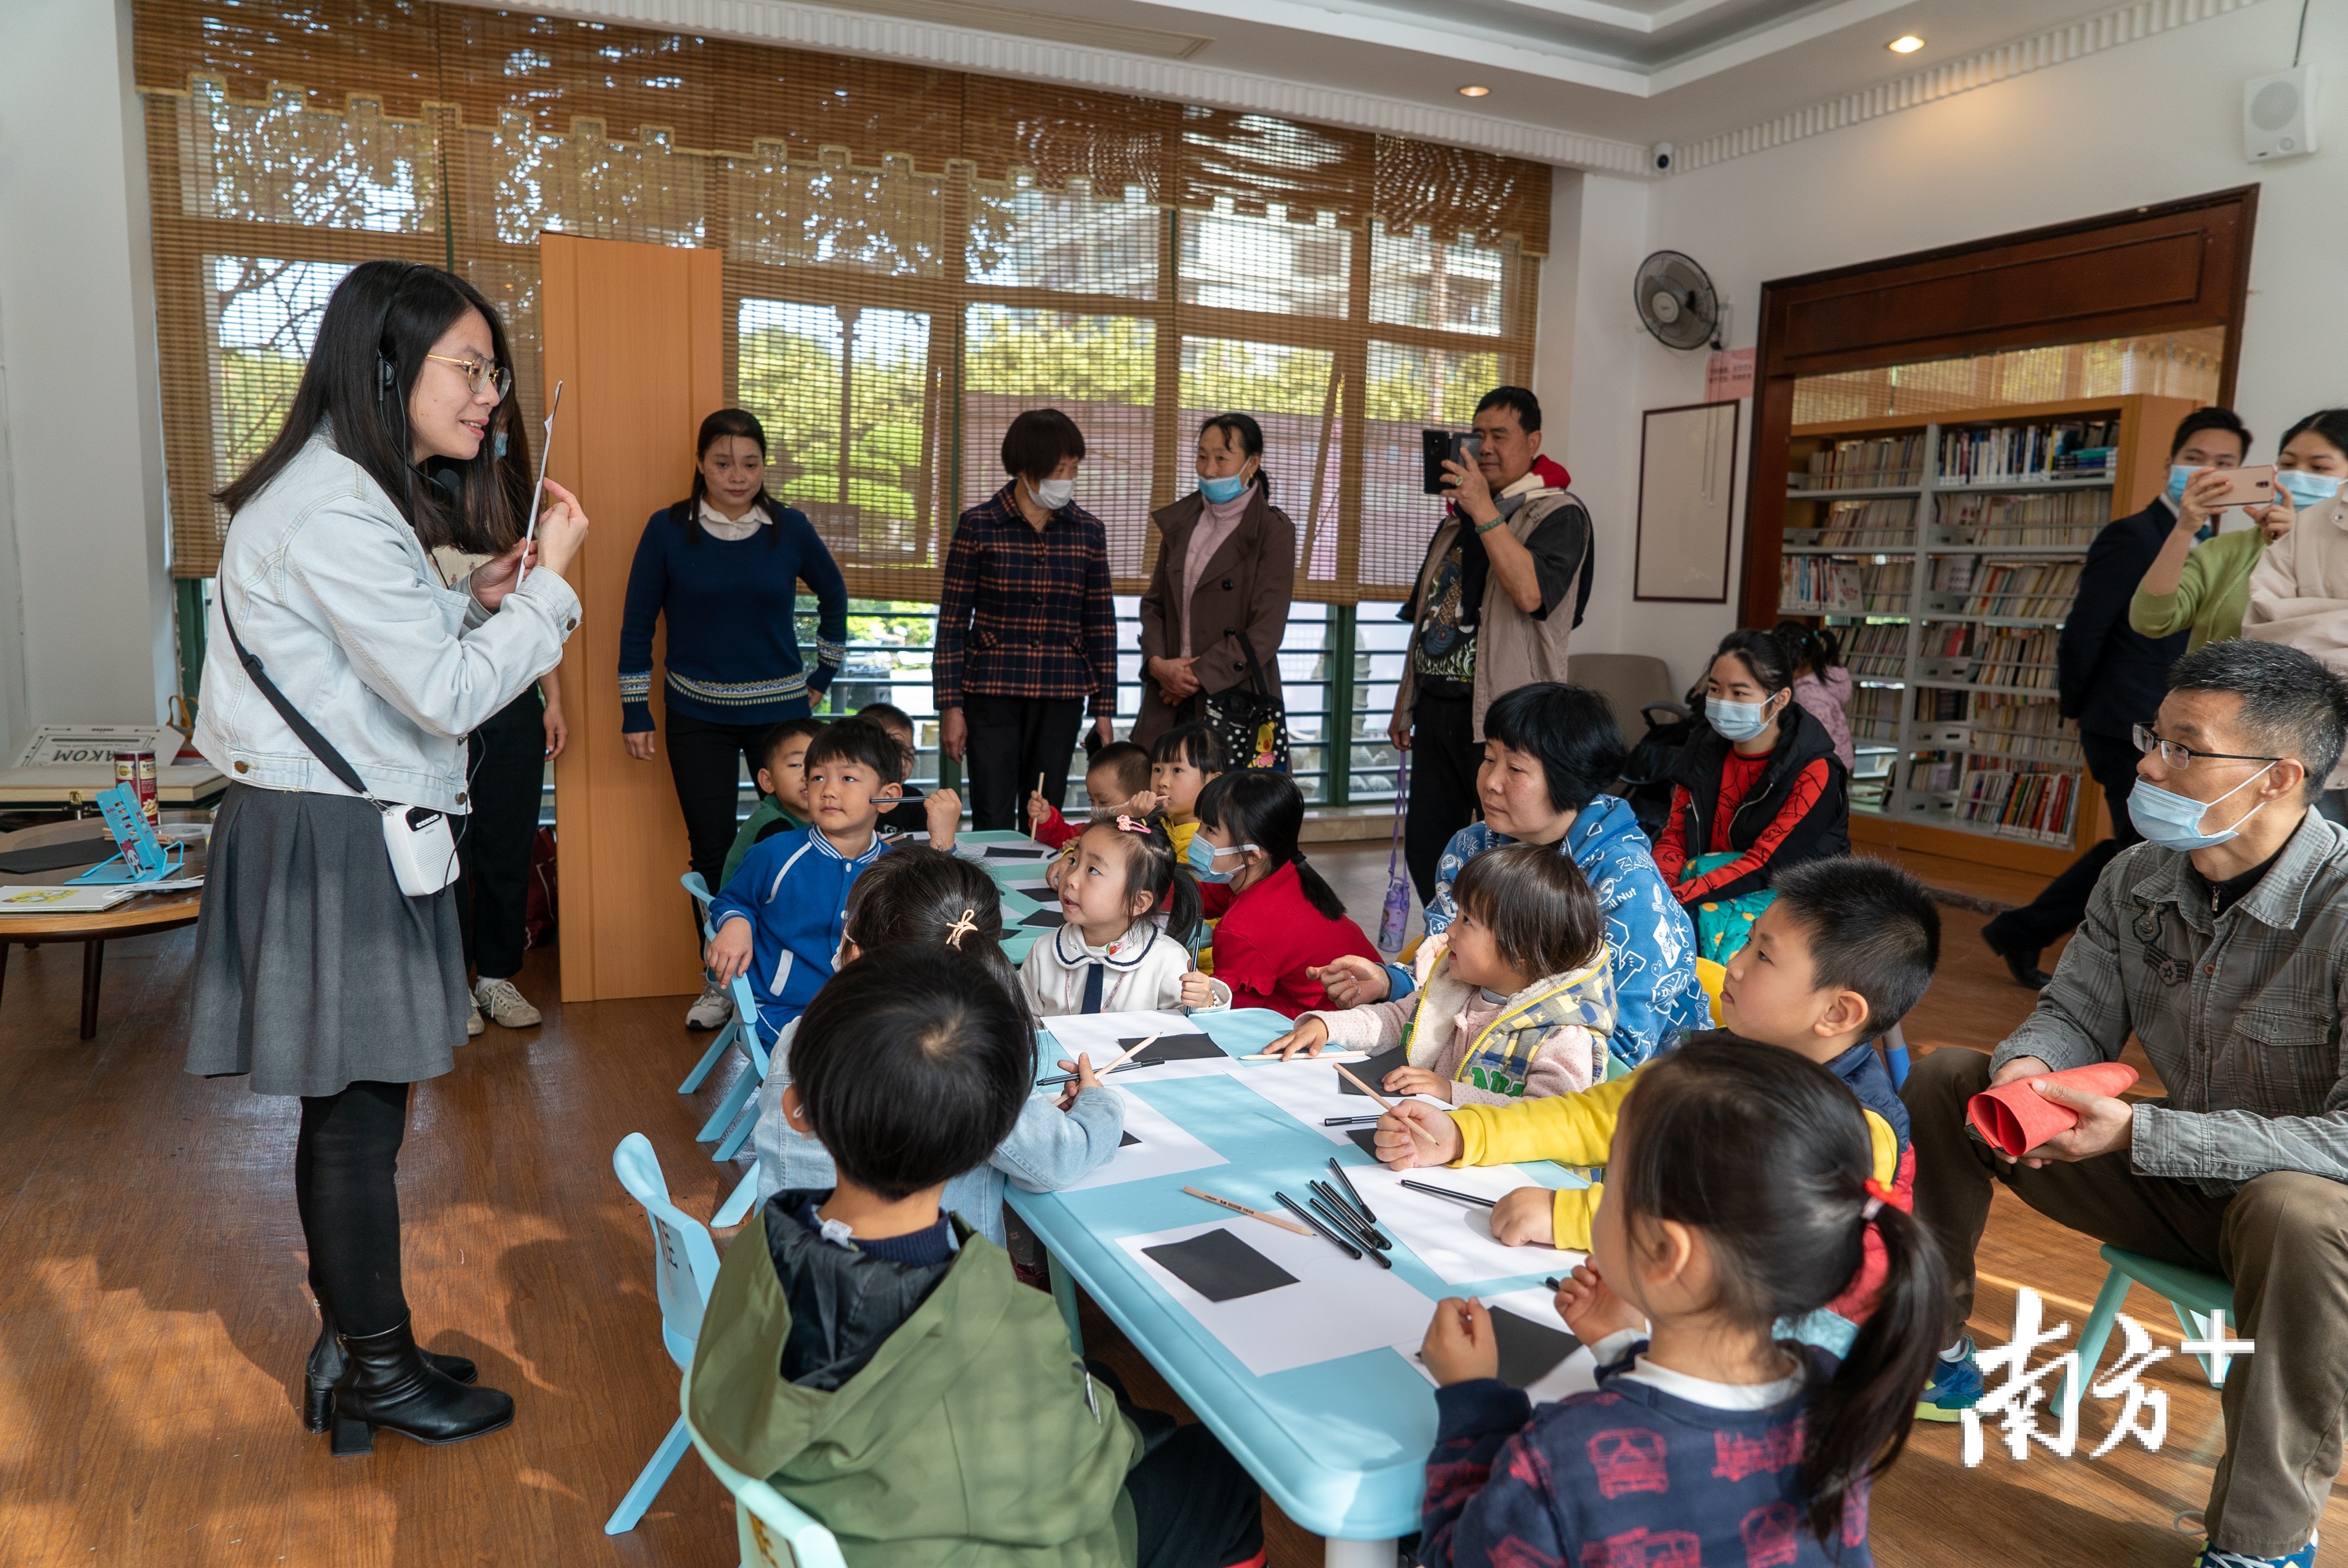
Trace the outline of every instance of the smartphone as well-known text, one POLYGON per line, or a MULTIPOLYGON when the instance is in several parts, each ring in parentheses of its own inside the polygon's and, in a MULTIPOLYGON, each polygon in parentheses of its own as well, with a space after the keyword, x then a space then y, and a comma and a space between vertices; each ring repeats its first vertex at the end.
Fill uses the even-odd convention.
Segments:
POLYGON ((2250 505, 2260 506, 2271 504, 2275 498, 2275 466, 2271 465, 2239 467, 2225 471, 2229 482, 2227 488, 2211 504, 2212 509, 2250 505))
POLYGON ((1480 454, 1481 437, 1470 432, 1453 432, 1431 428, 1422 430, 1423 493, 1432 496, 1447 496, 1453 487, 1444 467, 1446 460, 1465 466, 1475 465, 1480 454))

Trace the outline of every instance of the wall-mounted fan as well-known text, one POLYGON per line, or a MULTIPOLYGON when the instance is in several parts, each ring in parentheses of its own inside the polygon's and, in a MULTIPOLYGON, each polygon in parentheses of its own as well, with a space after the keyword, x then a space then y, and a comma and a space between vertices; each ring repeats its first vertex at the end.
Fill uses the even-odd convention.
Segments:
POLYGON ((1691 258, 1678 251, 1663 251, 1652 254, 1640 264, 1633 284, 1634 302, 1642 323, 1659 342, 1674 349, 1693 350, 1715 343, 1722 310, 1707 273, 1691 258))

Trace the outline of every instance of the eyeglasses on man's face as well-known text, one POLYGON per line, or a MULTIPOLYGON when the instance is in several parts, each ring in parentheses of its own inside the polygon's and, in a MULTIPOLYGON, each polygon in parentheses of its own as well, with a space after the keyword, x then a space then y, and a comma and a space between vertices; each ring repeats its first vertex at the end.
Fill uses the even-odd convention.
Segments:
POLYGON ((501 400, 510 393, 512 382, 511 372, 502 365, 474 360, 427 353, 424 357, 457 365, 464 374, 470 390, 477 395, 493 389, 496 397, 501 400))
POLYGON ((2149 726, 2136 724, 2132 732, 2135 744, 2142 753, 2157 755, 2164 768, 2180 772, 2188 770, 2194 759, 2254 761, 2272 764, 2285 759, 2279 757, 2197 751, 2179 742, 2158 737, 2149 726))

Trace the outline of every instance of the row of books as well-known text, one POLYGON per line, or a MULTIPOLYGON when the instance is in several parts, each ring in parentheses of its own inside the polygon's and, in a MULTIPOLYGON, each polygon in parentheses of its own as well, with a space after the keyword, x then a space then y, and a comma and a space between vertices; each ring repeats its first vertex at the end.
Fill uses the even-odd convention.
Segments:
POLYGON ((1846 500, 1828 503, 1815 542, 1826 548, 1913 548, 1915 542, 1916 500, 1911 497, 1886 497, 1868 500, 1846 500))
MULTIPOLYGON (((2060 734, 2030 734, 1977 726, 1971 731, 1970 751, 1978 755, 1991 755, 2041 762, 2074 767, 2083 765, 2083 754, 2077 738, 2060 734)), ((2056 711, 2056 704, 2043 702, 2035 704, 2052 712, 2056 711)))
POLYGON ((2087 490, 2053 493, 1968 492, 1938 497, 1935 519, 1941 528, 1967 530, 1970 543, 2016 546, 2088 545, 2111 515, 2111 497, 2106 490, 2087 490))
POLYGON ((1848 629, 1844 641, 1844 661, 1856 678, 1900 679, 1906 671, 1908 626, 1895 623, 1862 625, 1848 629))
POLYGON ((1924 454, 1924 439, 1921 435, 1838 441, 1808 455, 1806 489, 1859 488, 1918 484, 1924 454))
POLYGON ((1792 615, 1853 615, 1864 612, 1861 568, 1853 563, 1820 556, 1791 555, 1781 557, 1779 613, 1792 615))
POLYGON ((2000 835, 2052 844, 2067 844, 2073 837, 2080 779, 2075 772, 2038 768, 2025 764, 2011 767, 1993 765, 1971 766, 1966 770, 1955 812, 1960 821, 1992 828, 2000 835))
POLYGON ((2056 648, 2060 633, 2053 628, 2026 630, 1998 628, 1982 628, 1967 680, 1978 684, 2053 692, 2056 686, 2056 648))
POLYGON ((1966 596, 1955 613, 1993 617, 2060 619, 2067 614, 2077 590, 2082 566, 2078 561, 2050 561, 2003 562, 1962 556, 1935 559, 1932 586, 1936 591, 1966 596))
POLYGON ((2109 470, 2118 434, 2118 423, 2072 421, 1966 428, 1941 432, 1938 477, 1952 481, 2046 478, 2109 470))

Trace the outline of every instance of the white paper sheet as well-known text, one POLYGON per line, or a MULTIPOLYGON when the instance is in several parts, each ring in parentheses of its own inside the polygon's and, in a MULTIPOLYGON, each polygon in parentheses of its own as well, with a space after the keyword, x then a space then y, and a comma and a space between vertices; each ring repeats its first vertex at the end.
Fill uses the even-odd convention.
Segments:
POLYGON ((1139 1142, 1120 1147, 1111 1161, 1063 1191, 1080 1191, 1224 1164, 1229 1162, 1136 1094, 1122 1093, 1125 1109, 1124 1131, 1139 1142))
MULTIPOLYGON (((1343 1092, 1333 1062, 1337 1058, 1328 1054, 1311 1059, 1293 1058, 1285 1062, 1245 1062, 1232 1077, 1332 1143, 1354 1147, 1347 1134, 1354 1128, 1323 1126, 1323 1119, 1334 1116, 1377 1115, 1379 1105, 1366 1095, 1343 1092)), ((1426 1096, 1413 1097, 1447 1107, 1447 1102, 1426 1096)), ((1375 1123, 1366 1122, 1352 1124, 1355 1128, 1368 1128, 1375 1123)))
POLYGON ((1434 1304, 1407 1283, 1366 1260, 1351 1260, 1317 1235, 1302 1236, 1239 1215, 1117 1240, 1142 1270, 1255 1375, 1262 1376, 1422 1338, 1434 1304), (1186 1240, 1215 1229, 1228 1229, 1295 1277, 1295 1284, 1221 1303, 1211 1303, 1143 1254, 1142 1248, 1186 1240))
MULTIPOLYGON (((1579 1346, 1557 1366, 1524 1390, 1535 1404, 1552 1402, 1575 1393, 1595 1390, 1596 1362, 1588 1346, 1579 1346)), ((1533 1322, 1564 1332, 1571 1332, 1555 1310, 1553 1292, 1537 1287, 1479 1297, 1489 1310, 1507 1310, 1533 1322)), ((1424 1340, 1424 1332, 1417 1337, 1395 1343, 1393 1348, 1432 1385, 1436 1380, 1420 1358, 1419 1349, 1424 1340)))
MULTIPOLYGON (((1114 1061, 1127 1048, 1120 1042, 1159 1033, 1169 1035, 1208 1032, 1196 1021, 1178 1010, 1112 1012, 1050 1017, 1040 1020, 1060 1047, 1056 1058, 1074 1061, 1078 1051, 1088 1053, 1096 1069, 1114 1061)), ((1130 1064, 1116 1071, 1108 1081, 1117 1083, 1144 1082, 1228 1073, 1237 1065, 1228 1054, 1219 1053, 1215 1057, 1181 1060, 1145 1067, 1130 1064)))
POLYGON ((1417 1169, 1397 1173, 1381 1165, 1346 1165, 1344 1169, 1388 1235, 1403 1245, 1447 1283, 1460 1284, 1529 1275, 1560 1276, 1583 1260, 1582 1253, 1533 1245, 1509 1247, 1491 1238, 1489 1209, 1468 1205, 1407 1189, 1398 1184, 1406 1178, 1495 1199, 1519 1187, 1539 1185, 1513 1166, 1417 1169))

